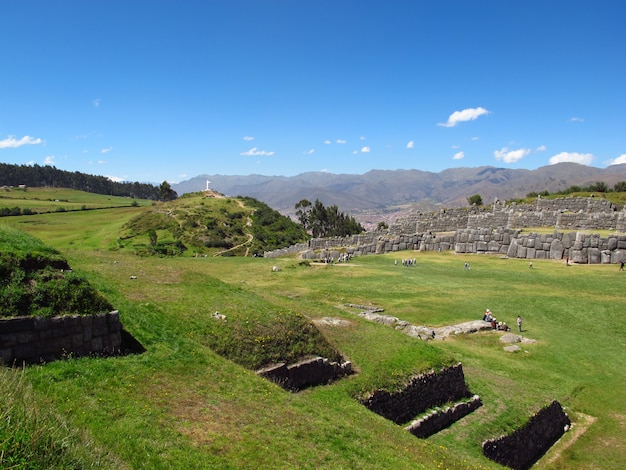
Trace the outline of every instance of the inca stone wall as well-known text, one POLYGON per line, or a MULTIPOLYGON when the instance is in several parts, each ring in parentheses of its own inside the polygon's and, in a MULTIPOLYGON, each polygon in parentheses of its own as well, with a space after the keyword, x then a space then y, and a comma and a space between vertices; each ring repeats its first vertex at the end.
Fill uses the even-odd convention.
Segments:
POLYGON ((308 243, 266 253, 264 257, 274 257, 298 254, 304 259, 315 260, 337 260, 342 252, 354 256, 395 252, 407 250, 426 251, 445 251, 453 249, 459 254, 498 254, 515 258, 564 260, 584 264, 606 264, 626 261, 626 210, 603 199, 592 198, 565 198, 553 200, 538 199, 533 205, 506 205, 496 204, 489 210, 475 207, 445 210, 428 214, 415 213, 399 221, 387 231, 372 232, 341 238, 312 239, 308 243), (554 227, 554 234, 522 233, 522 227, 554 227), (577 230, 616 230, 615 234, 603 237, 597 234, 582 233, 577 230))
POLYGON ((82 356, 92 354, 113 354, 119 352, 121 345, 121 334, 122 330, 118 310, 109 313, 90 316, 62 316, 49 318, 31 317, 23 317, 0 319, 0 357, 3 363, 9 365, 16 363, 35 363, 52 361, 68 355, 82 356))
POLYGON ((471 396, 466 386, 461 363, 454 366, 435 372, 420 375, 412 379, 410 383, 402 390, 397 392, 390 392, 383 390, 374 391, 368 398, 362 400, 362 404, 372 411, 398 424, 405 423, 430 408, 471 396))
POLYGON ((338 260, 342 252, 353 256, 398 252, 406 250, 425 251, 446 251, 452 249, 459 254, 498 254, 512 258, 533 259, 569 260, 570 262, 584 264, 614 264, 626 259, 626 235, 611 235, 603 237, 599 235, 577 232, 560 232, 556 231, 551 234, 540 234, 533 232, 522 234, 518 229, 458 229, 453 235, 430 233, 394 236, 378 232, 376 241, 360 245, 347 245, 353 239, 333 239, 334 248, 317 251, 307 248, 300 252, 300 246, 296 245, 287 249, 266 252, 264 257, 275 257, 298 253, 303 259, 314 260, 338 260))
POLYGON ((325 358, 319 357, 303 361, 289 366, 283 363, 257 371, 257 374, 275 382, 286 390, 294 391, 298 391, 308 387, 319 385, 326 384, 352 373, 352 367, 350 362, 336 363, 338 362, 332 362, 325 358))
POLYGON ((515 228, 550 227, 561 230, 601 230, 612 229, 622 232, 626 231, 626 213, 623 207, 611 203, 604 199, 592 197, 587 198, 575 197, 554 199, 539 199, 533 204, 494 204, 490 209, 474 206, 466 208, 445 209, 430 213, 413 213, 400 219, 390 227, 390 234, 455 231, 459 229, 498 228, 515 228))
POLYGON ((470 400, 466 402, 458 403, 451 407, 447 407, 442 410, 436 409, 421 418, 414 421, 404 429, 417 437, 422 438, 426 438, 446 428, 482 406, 482 402, 478 395, 474 395, 470 400))
POLYGON ((541 410, 529 420, 527 424, 510 435, 483 442, 483 452, 485 456, 492 460, 516 470, 524 470, 528 469, 543 456, 548 449, 558 440, 571 425, 570 420, 557 401, 553 401, 551 405, 541 410))

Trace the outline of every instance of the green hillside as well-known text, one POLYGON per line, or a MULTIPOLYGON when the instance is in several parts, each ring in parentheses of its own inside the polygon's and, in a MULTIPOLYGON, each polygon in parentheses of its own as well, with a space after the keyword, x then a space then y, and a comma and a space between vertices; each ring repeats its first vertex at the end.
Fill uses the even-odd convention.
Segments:
POLYGON ((116 196, 109 196, 71 189, 38 187, 19 188, 15 187, 0 188, 0 217, 5 216, 38 213, 58 212, 112 208, 149 205, 152 201, 116 196))
MULTIPOLYGON (((537 259, 531 271, 525 261, 488 256, 460 257, 451 253, 413 253, 418 262, 412 268, 394 264, 408 253, 363 256, 341 265, 310 264, 294 258, 270 259, 239 256, 213 256, 228 247, 204 247, 211 256, 193 257, 190 248, 181 256, 137 256, 138 245, 150 246, 149 229, 157 231, 157 243, 189 239, 175 238, 177 227, 202 215, 216 201, 193 197, 173 203, 0 218, 0 225, 9 225, 35 236, 60 254, 119 310, 124 328, 148 350, 142 354, 122 357, 72 359, 19 370, 3 369, 2 384, 22 384, 5 388, 4 417, 10 403, 22 402, 41 411, 34 417, 23 416, 25 435, 40 436, 50 427, 63 431, 41 447, 68 456, 53 468, 304 468, 501 469, 482 455, 481 442, 510 432, 555 398, 565 407, 575 426, 535 468, 619 468, 626 459, 623 392, 625 388, 626 276, 613 265, 573 265, 537 259), (429 439, 419 439, 365 408, 357 400, 378 388, 393 390, 415 374, 462 361, 469 390, 479 395, 485 406, 429 439), (497 333, 483 332, 430 343, 417 340, 387 326, 362 319, 347 303, 383 307, 386 313, 416 325, 443 326, 480 318, 486 307, 512 325, 517 315, 525 317, 523 336, 536 340, 517 353, 504 352, 497 333), (291 393, 257 376, 253 369, 268 362, 306 356, 318 351, 331 356, 338 354, 351 361, 357 373, 333 384, 291 393), (164 228, 150 221, 162 211, 177 223, 164 228), (216 311, 225 317, 224 324, 214 320, 216 311), (471 271, 463 270, 464 261, 471 261, 471 271)), ((218 201, 215 208, 241 214, 244 244, 249 203, 218 201)), ((23 449, 24 460, 0 462, 0 467, 33 468, 31 446, 23 449)), ((17 446, 5 437, 6 446, 17 446)))
POLYGON ((123 226, 118 242, 118 248, 132 248, 139 254, 179 255, 185 252, 189 255, 236 256, 248 256, 305 241, 308 237, 304 229, 287 217, 281 215, 265 204, 252 198, 229 198, 212 192, 208 195, 204 193, 192 193, 169 203, 155 204, 152 208, 142 211, 123 226))

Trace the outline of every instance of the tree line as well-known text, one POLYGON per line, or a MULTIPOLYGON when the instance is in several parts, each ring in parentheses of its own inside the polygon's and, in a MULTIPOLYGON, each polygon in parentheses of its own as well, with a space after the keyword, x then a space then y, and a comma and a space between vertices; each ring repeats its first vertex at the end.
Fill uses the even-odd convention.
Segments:
POLYGON ((0 163, 0 185, 5 186, 48 187, 55 187, 79 190, 92 193, 114 196, 128 197, 153 200, 169 200, 176 199, 177 195, 165 180, 159 187, 149 183, 130 182, 116 182, 104 176, 91 175, 79 172, 73 172, 61 170, 53 166, 27 165, 17 165, 0 163))
MULTIPOLYGON (((573 185, 564 190, 558 191, 552 194, 564 195, 581 192, 595 192, 599 193, 620 192, 626 192, 626 181, 622 181, 615 184, 612 188, 604 182, 599 181, 587 186, 581 186, 573 185)), ((551 193, 548 190, 540 192, 532 192, 527 194, 526 197, 533 198, 540 196, 544 197, 550 195, 551 193)))
POLYGON ((310 231, 313 237, 320 238, 338 236, 338 237, 361 233, 366 230, 352 217, 340 212, 336 205, 326 207, 317 198, 313 204, 305 198, 295 205, 296 215, 301 225, 305 230, 310 231))
MULTIPOLYGON (((615 184, 612 188, 605 182, 599 181, 587 186, 583 186, 573 185, 563 190, 552 193, 546 190, 539 192, 531 192, 526 194, 526 198, 546 197, 551 195, 566 195, 583 192, 596 193, 626 192, 626 181, 622 181, 615 184)), ((475 194, 467 198, 469 205, 483 206, 483 200, 480 194, 475 194)))

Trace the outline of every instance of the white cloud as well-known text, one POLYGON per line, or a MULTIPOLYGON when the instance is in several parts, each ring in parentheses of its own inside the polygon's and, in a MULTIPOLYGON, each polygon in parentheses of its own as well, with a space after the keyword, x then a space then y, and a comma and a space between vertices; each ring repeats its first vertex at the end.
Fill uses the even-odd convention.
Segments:
POLYGON ((108 163, 104 160, 99 160, 96 162, 100 165, 101 165, 108 163))
POLYGON ((239 155, 246 156, 269 156, 274 155, 275 152, 271 151, 269 151, 259 150, 255 147, 245 152, 243 152, 239 155))
POLYGON ((114 182, 121 182, 125 181, 124 178, 117 177, 113 176, 107 176, 105 177, 114 182))
POLYGON ((584 119, 580 117, 573 117, 568 121, 573 122, 582 122, 580 123, 584 122, 584 119))
POLYGON ((454 127, 459 123, 473 120, 477 119, 481 115, 489 114, 488 110, 479 106, 478 108, 468 108, 460 111, 456 111, 450 115, 446 123, 438 123, 439 126, 446 127, 454 127))
POLYGON ((46 156, 44 160, 44 165, 54 165, 55 161, 54 161, 56 157, 54 156, 46 156))
POLYGON ((107 147, 109 148, 105 148, 101 149, 101 153, 105 154, 110 152, 113 148, 111 147, 107 147))
POLYGON ((250 136, 244 136, 243 139, 245 141, 250 141, 254 140, 254 137, 250 136))
POLYGON ((345 140, 341 139, 337 139, 336 143, 339 144, 345 144, 348 142, 345 140))
POLYGON ((406 146, 407 149, 410 149, 414 148, 414 141, 409 141, 406 146))
POLYGON ((97 98, 92 100, 93 107, 98 108, 100 105, 102 100, 99 98, 97 98))
POLYGON ((33 145, 43 143, 42 139, 38 138, 34 138, 30 136, 25 136, 20 139, 16 139, 15 136, 8 136, 6 139, 0 140, 0 149, 5 148, 17 148, 24 145, 33 145))
POLYGON ((478 141, 479 139, 480 138, 475 136, 470 139, 473 141, 478 141))
POLYGON ((330 144, 333 143, 329 140, 326 140, 325 139, 324 144, 330 144))
POLYGON ((366 138, 365 136, 360 136, 360 140, 362 141, 367 139, 366 138))
POLYGON ((540 145, 540 146, 536 148, 536 151, 546 151, 547 149, 548 148, 544 145, 540 145))
POLYGON ((506 147, 504 147, 500 150, 494 151, 494 156, 497 160, 501 160, 506 163, 514 163, 518 161, 531 153, 531 149, 526 149, 510 150, 506 147))
POLYGON ((464 156, 465 156, 463 151, 458 151, 460 152, 455 153, 453 157, 451 158, 454 160, 459 160, 464 158, 464 156))
POLYGON ((626 154, 621 154, 621 155, 614 159, 607 161, 606 164, 608 166, 622 164, 626 164, 626 154))
POLYGON ((365 146, 361 148, 361 153, 369 153, 371 150, 369 146, 365 146))
POLYGON ((451 148, 453 149, 457 149, 461 147, 458 145, 452 145, 451 148))
POLYGON ((565 162, 570 162, 577 163, 585 165, 589 165, 592 161, 594 157, 593 154, 588 153, 584 154, 573 152, 562 152, 550 158, 549 163, 553 164, 565 162))
POLYGON ((315 149, 311 149, 307 151, 306 150, 305 155, 310 155, 314 153, 315 151, 315 149))

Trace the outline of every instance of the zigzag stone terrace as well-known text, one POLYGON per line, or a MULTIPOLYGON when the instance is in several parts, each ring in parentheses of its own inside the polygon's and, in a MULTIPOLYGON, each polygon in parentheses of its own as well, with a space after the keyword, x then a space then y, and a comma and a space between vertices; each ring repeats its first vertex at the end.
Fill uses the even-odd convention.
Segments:
POLYGON ((626 209, 599 198, 570 197, 551 200, 539 199, 533 204, 495 204, 489 209, 474 207, 459 209, 447 209, 428 214, 414 213, 399 220, 386 231, 378 231, 345 237, 320 238, 286 248, 264 253, 264 257, 275 257, 298 254, 304 259, 338 258, 342 252, 355 256, 388 253, 407 250, 426 251, 442 251, 453 250, 457 253, 486 254, 501 254, 512 258, 566 260, 576 263, 601 264, 618 263, 626 259, 626 209), (555 229, 553 234, 523 233, 523 229, 531 227, 547 227, 555 229), (609 230, 617 232, 603 237, 598 234, 582 233, 582 231, 609 230))

